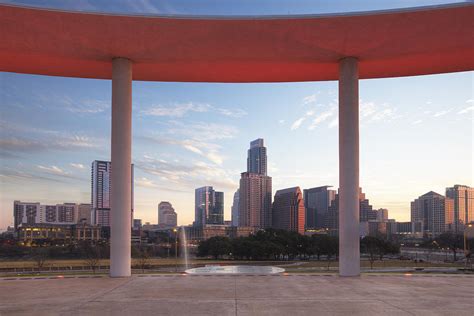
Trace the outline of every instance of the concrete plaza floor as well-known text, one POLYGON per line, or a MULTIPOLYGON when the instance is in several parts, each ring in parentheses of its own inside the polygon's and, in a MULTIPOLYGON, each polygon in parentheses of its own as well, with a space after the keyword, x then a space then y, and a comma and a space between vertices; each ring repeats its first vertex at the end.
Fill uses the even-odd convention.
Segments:
POLYGON ((81 276, 64 278, 46 277, 39 279, 10 278, 0 279, 0 315, 129 315, 326 315, 474 315, 474 276, 465 275, 365 275, 355 278, 342 278, 335 275, 291 275, 249 276, 218 276, 146 275, 120 279, 81 276))

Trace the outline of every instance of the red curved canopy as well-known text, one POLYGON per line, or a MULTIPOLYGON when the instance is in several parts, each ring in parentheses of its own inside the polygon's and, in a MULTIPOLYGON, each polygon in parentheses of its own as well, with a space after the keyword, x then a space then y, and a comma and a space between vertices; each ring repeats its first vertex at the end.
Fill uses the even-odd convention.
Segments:
POLYGON ((222 18, 212 17, 186 17, 132 16, 59 11, 0 5, 0 71, 88 78, 111 79, 111 60, 115 57, 125 57, 134 61, 133 80, 197 82, 280 82, 334 80, 338 78, 338 61, 345 56, 356 56, 360 61, 360 78, 375 78, 417 75, 474 70, 474 4, 468 4, 339 15, 222 18))

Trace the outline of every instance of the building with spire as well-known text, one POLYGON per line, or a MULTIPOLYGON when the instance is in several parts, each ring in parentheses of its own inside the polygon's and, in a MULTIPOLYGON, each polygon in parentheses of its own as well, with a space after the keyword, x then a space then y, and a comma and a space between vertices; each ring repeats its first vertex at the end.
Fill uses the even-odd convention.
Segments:
POLYGON ((255 140, 250 143, 250 149, 248 150, 247 167, 247 172, 256 174, 267 175, 267 153, 266 148, 264 145, 264 140, 260 138, 255 140))
POLYGON ((243 172, 241 175, 239 193, 239 226, 253 227, 258 228, 269 228, 272 224, 272 178, 267 175, 267 152, 263 139, 256 139, 250 143, 250 149, 248 150, 247 165, 247 172, 243 172))

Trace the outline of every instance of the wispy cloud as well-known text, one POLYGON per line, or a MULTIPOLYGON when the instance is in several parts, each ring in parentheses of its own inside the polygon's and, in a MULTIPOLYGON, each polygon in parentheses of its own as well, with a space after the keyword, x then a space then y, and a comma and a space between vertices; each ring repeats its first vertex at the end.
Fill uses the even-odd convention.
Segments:
POLYGON ((167 134, 182 136, 192 138, 196 140, 205 140, 210 141, 226 139, 232 139, 238 134, 238 130, 235 126, 223 124, 213 123, 198 122, 192 123, 186 123, 174 121, 169 123, 172 125, 167 129, 167 134))
POLYGON ((444 110, 436 112, 433 116, 434 117, 438 117, 443 116, 449 113, 450 112, 452 111, 449 108, 448 110, 444 110))
POLYGON ((206 103, 186 102, 188 103, 181 103, 170 105, 156 105, 152 106, 145 110, 141 111, 142 115, 155 116, 175 117, 180 118, 191 112, 200 113, 214 111, 222 115, 235 118, 239 118, 247 115, 247 112, 243 110, 238 108, 234 108, 230 109, 228 108, 216 107, 206 103))
POLYGON ((74 168, 82 170, 86 168, 85 167, 83 164, 77 163, 70 163, 70 166, 74 168))
POLYGON ((374 122, 381 121, 385 122, 390 121, 399 117, 396 112, 396 109, 392 107, 387 103, 377 104, 374 102, 366 102, 360 99, 360 117, 362 122, 374 122))
POLYGON ((150 188, 157 188, 158 186, 155 182, 145 177, 141 177, 134 180, 135 185, 139 187, 150 188))
POLYGON ((302 117, 298 119, 292 124, 291 129, 291 130, 295 130, 299 128, 301 125, 306 119, 306 117, 302 117))
POLYGON ((32 167, 24 166, 20 168, 6 167, 2 167, 0 171, 0 177, 2 181, 9 182, 15 182, 22 183, 26 181, 26 183, 33 181, 41 182, 44 181, 64 183, 69 183, 72 181, 90 181, 89 177, 79 177, 71 174, 63 168, 53 165, 49 166, 41 165, 37 165, 32 167))
POLYGON ((95 114, 104 112, 111 108, 111 101, 109 100, 94 99, 88 98, 81 99, 77 98, 73 98, 68 95, 55 93, 49 93, 47 94, 37 94, 36 97, 39 105, 50 108, 57 108, 64 109, 70 112, 78 114, 95 114))
POLYGON ((325 121, 331 117, 335 114, 335 109, 334 107, 332 108, 317 115, 316 115, 312 121, 311 125, 307 128, 310 130, 312 130, 314 129, 321 123, 325 121))
POLYGON ((48 173, 55 175, 64 176, 69 175, 66 171, 56 166, 47 166, 37 165, 38 169, 42 170, 48 173))
POLYGON ((188 103, 177 104, 169 106, 160 105, 156 105, 142 111, 142 114, 152 116, 159 116, 178 117, 182 117, 189 112, 207 112, 211 106, 208 104, 204 104, 188 102, 188 103))
POLYGON ((152 1, 148 0, 131 0, 133 1, 128 1, 126 2, 131 8, 134 12, 140 13, 157 14, 161 13, 161 12, 158 8, 152 1))
POLYGON ((467 107, 458 112, 458 114, 464 114, 474 111, 474 106, 470 106, 468 107, 467 107))
MULTIPOLYGON (((293 122, 291 126, 291 130, 295 130, 301 127, 306 120, 311 121, 307 129, 309 130, 313 130, 324 122, 331 120, 327 126, 329 128, 333 128, 339 125, 337 116, 338 110, 338 100, 336 99, 326 105, 318 105, 315 107, 306 110, 305 114, 293 122)), ((396 109, 385 103, 381 104, 377 104, 374 102, 366 102, 359 99, 360 117, 361 123, 376 122, 387 122, 401 117, 397 113, 396 109)), ((316 102, 316 95, 308 96, 308 100, 307 104, 316 102)))
POLYGON ((24 182, 25 180, 29 182, 32 181, 36 181, 40 182, 44 181, 53 182, 65 182, 64 179, 53 178, 35 173, 27 172, 23 170, 14 169, 10 168, 3 168, 0 172, 0 176, 1 182, 5 182, 7 183, 12 181, 15 182, 24 182))
POLYGON ((218 152, 222 147, 214 143, 207 142, 194 139, 178 139, 169 137, 161 136, 142 136, 138 138, 140 139, 160 144, 171 145, 176 145, 188 151, 204 157, 208 159, 213 163, 217 165, 221 165, 225 159, 224 155, 223 155, 218 152))
POLYGON ((52 150, 73 150, 99 148, 100 144, 92 140, 88 137, 76 135, 74 136, 59 136, 54 139, 47 140, 33 139, 22 137, 10 137, 0 138, 0 146, 2 149, 11 153, 20 152, 34 152, 52 150))
POLYGON ((247 112, 241 109, 234 109, 220 108, 216 108, 217 111, 221 114, 225 116, 236 118, 239 118, 247 115, 247 112))
POLYGON ((304 97, 302 101, 303 105, 306 105, 315 103, 317 101, 317 97, 316 94, 314 94, 304 97))
POLYGON ((140 179, 140 184, 144 186, 153 187, 151 186, 161 187, 162 184, 170 187, 170 183, 175 187, 183 188, 184 191, 189 190, 201 185, 210 184, 222 189, 235 189, 239 184, 232 178, 240 173, 235 170, 229 170, 201 161, 191 161, 185 164, 173 162, 169 162, 162 159, 157 159, 150 156, 145 156, 141 159, 137 160, 136 167, 152 177, 156 177, 155 180, 148 178, 140 179))
POLYGON ((338 126, 338 118, 333 119, 331 122, 330 122, 328 126, 329 128, 333 128, 338 126))
POLYGON ((421 123, 424 121, 420 119, 418 120, 416 120, 412 122, 412 125, 416 125, 421 123))
POLYGON ((0 121, 0 147, 3 152, 7 152, 13 155, 16 153, 29 153, 53 150, 67 151, 88 149, 95 150, 103 148, 106 141, 101 138, 93 138, 81 132, 57 131, 37 128, 20 125, 16 125, 0 121))

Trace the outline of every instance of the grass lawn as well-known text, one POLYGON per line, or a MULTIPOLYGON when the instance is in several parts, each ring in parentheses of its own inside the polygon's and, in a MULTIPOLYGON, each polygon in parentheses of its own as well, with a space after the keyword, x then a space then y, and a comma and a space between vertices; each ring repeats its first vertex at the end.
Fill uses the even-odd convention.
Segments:
MULTIPOLYGON (((315 270, 328 267, 328 262, 324 260, 318 261, 244 261, 222 260, 198 259, 190 259, 190 265, 195 266, 203 266, 209 264, 240 265, 272 265, 282 267, 288 271, 315 270)), ((382 261, 375 261, 373 267, 376 268, 403 268, 426 267, 462 267, 465 265, 461 262, 457 263, 430 263, 428 262, 418 263, 408 260, 391 260, 387 259, 382 261)), ((70 259, 66 260, 54 259, 50 259, 45 262, 43 266, 45 270, 58 267, 67 267, 76 268, 89 265, 84 259, 70 259)), ((15 268, 19 269, 26 268, 37 268, 36 262, 32 260, 0 260, 0 268, 15 268)), ((174 258, 151 258, 146 263, 150 265, 160 267, 171 267, 177 265, 183 265, 184 263, 182 259, 175 260, 174 258)), ((370 268, 370 263, 366 260, 361 260, 361 267, 366 268, 370 268)), ((100 266, 105 266, 109 265, 109 259, 104 259, 100 261, 100 266)), ((329 264, 330 267, 335 268, 339 265, 337 261, 331 261, 329 264)), ((138 264, 138 261, 134 259, 131 264, 138 264)))

